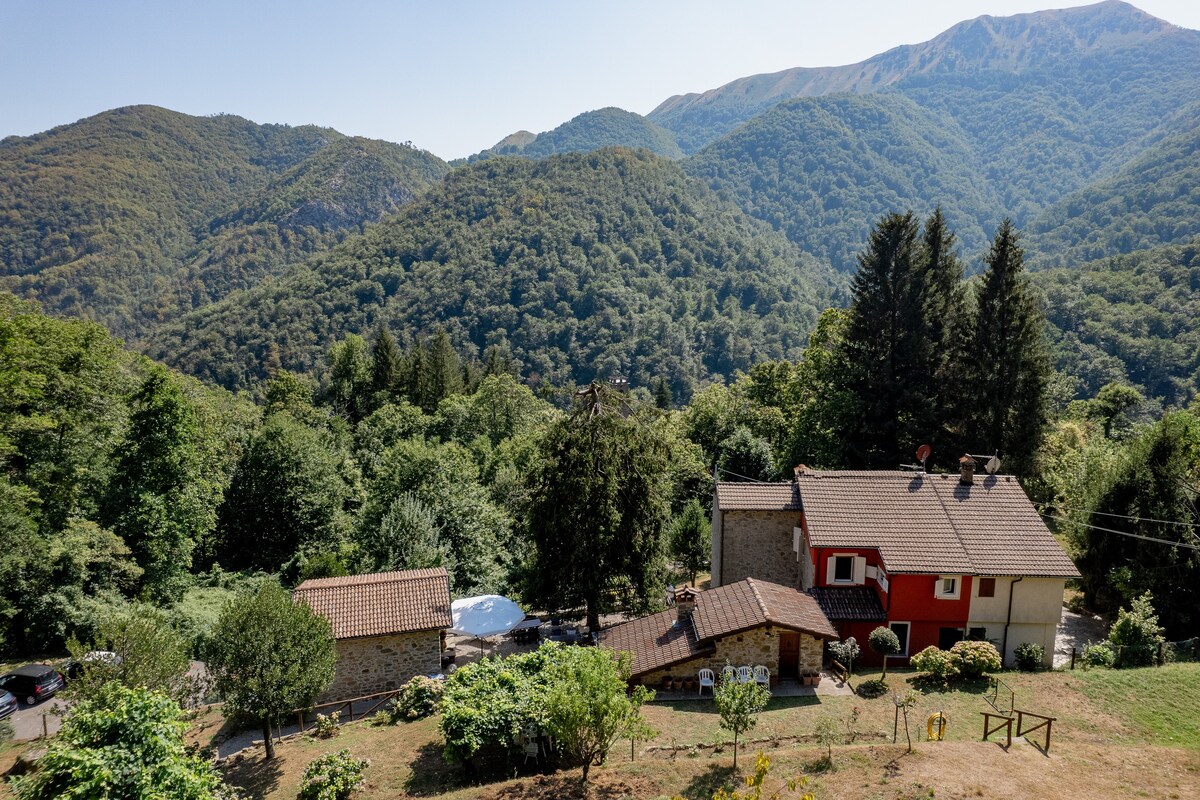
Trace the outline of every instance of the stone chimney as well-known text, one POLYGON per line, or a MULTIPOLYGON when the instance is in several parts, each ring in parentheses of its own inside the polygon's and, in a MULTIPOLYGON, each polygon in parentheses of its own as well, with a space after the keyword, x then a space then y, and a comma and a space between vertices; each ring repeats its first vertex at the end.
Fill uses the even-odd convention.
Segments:
POLYGON ((690 620, 693 611, 695 606, 696 600, 700 593, 697 589, 688 586, 684 586, 676 591, 674 596, 677 613, 677 618, 680 623, 684 623, 690 620))
POLYGON ((969 455, 965 455, 959 459, 960 469, 960 484, 965 485, 972 485, 975 473, 976 461, 969 455))
POLYGON ((803 475, 808 469, 807 465, 803 464, 799 464, 794 467, 794 479, 797 483, 801 475, 803 475))

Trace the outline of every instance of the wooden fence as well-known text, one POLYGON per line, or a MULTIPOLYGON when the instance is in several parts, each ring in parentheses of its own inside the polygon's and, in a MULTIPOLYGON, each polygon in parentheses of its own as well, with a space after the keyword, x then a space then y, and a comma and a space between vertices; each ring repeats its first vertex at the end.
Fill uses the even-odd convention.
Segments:
POLYGON ((308 708, 296 709, 291 712, 296 718, 301 732, 306 731, 306 724, 310 724, 317 714, 322 713, 328 715, 339 714, 339 722, 351 722, 357 719, 361 719, 380 709, 385 703, 398 697, 400 690, 396 689, 345 700, 316 705, 308 708), (367 703, 367 707, 356 712, 354 707, 355 703, 367 703), (313 719, 308 719, 311 714, 313 719), (342 716, 343 711, 347 712, 342 716))

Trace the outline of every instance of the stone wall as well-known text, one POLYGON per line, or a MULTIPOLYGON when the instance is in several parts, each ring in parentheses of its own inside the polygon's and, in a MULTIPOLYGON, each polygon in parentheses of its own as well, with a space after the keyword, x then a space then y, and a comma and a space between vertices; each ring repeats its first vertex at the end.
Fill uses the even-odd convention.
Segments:
MULTIPOLYGON (((716 640, 716 650, 712 655, 704 656, 644 674, 637 679, 642 683, 652 687, 660 685, 664 676, 695 678, 701 668, 711 668, 718 676, 727 663, 737 668, 744 665, 755 666, 766 666, 770 672, 772 685, 776 684, 779 674, 779 628, 772 628, 769 636, 765 626, 716 640)), ((823 655, 823 641, 806 633, 800 633, 800 670, 814 672, 821 670, 823 655)))
POLYGON ((793 530, 800 525, 800 513, 775 511, 723 511, 720 541, 721 552, 715 561, 719 563, 720 573, 714 586, 732 583, 751 577, 790 587, 799 587, 800 567, 793 545, 793 530))
POLYGON ((374 637, 338 640, 335 644, 337 658, 334 681, 317 702, 343 700, 398 688, 414 676, 438 673, 441 667, 441 636, 438 630, 374 637))

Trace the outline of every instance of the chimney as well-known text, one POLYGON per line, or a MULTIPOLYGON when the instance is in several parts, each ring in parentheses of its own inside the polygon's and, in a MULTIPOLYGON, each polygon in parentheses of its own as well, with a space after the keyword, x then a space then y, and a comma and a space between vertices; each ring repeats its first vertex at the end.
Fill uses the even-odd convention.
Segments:
POLYGON ((794 479, 797 483, 800 477, 800 476, 806 472, 808 468, 805 464, 799 464, 794 467, 794 479))
POLYGON ((685 623, 690 619, 696 603, 696 599, 700 593, 696 588, 685 586, 676 591, 674 596, 677 613, 677 619, 679 623, 685 623))
POLYGON ((960 469, 960 484, 965 485, 972 485, 976 466, 976 461, 969 455, 965 455, 959 459, 960 469))

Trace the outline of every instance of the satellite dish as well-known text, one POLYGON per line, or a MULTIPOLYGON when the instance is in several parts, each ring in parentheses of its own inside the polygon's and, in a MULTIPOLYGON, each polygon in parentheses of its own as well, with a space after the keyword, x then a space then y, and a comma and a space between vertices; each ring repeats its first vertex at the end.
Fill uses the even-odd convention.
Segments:
POLYGON ((995 474, 1000 467, 1000 459, 995 455, 986 462, 985 468, 988 474, 995 474))
POLYGON ((916 454, 917 460, 923 463, 927 460, 931 453, 931 447, 927 444, 922 444, 917 449, 916 454))

